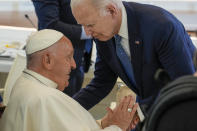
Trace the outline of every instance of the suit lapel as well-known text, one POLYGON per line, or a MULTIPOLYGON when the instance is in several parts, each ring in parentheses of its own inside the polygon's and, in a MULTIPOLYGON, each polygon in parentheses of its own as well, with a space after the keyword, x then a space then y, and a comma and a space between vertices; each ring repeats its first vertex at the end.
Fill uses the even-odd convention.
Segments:
MULTIPOLYGON (((139 35, 139 28, 136 15, 133 9, 129 3, 125 2, 122 3, 124 4, 127 14, 128 31, 129 39, 129 44, 130 48, 131 60, 133 68, 135 78, 137 85, 137 87, 142 87, 142 73, 143 55, 143 45, 142 40, 139 35)), ((143 92, 138 89, 143 89, 141 88, 137 88, 140 94, 140 92, 143 92)))

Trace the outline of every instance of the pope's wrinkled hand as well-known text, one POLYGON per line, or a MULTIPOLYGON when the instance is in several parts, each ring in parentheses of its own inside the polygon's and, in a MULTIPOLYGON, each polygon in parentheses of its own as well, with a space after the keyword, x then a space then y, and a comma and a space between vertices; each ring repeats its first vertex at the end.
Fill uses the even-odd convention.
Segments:
POLYGON ((117 107, 113 110, 112 110, 109 108, 107 108, 107 113, 103 119, 102 118, 101 124, 102 128, 104 128, 111 125, 116 125, 122 129, 124 131, 126 131, 129 127, 130 129, 130 124, 131 124, 134 118, 134 116, 136 112, 138 106, 137 102, 136 105, 134 99, 132 96, 125 96, 117 107))

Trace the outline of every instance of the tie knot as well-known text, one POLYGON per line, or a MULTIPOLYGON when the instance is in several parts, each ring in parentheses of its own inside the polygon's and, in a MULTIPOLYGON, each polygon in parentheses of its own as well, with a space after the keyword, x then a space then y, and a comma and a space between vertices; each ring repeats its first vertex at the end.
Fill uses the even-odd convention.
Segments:
POLYGON ((114 36, 116 44, 120 44, 121 40, 121 36, 120 35, 116 35, 114 36))

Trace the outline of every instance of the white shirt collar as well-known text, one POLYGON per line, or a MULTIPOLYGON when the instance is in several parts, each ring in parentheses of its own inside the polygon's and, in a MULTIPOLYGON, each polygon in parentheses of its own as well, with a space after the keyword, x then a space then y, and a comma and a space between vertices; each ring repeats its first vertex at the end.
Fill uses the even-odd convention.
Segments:
POLYGON ((35 72, 31 70, 27 69, 26 70, 25 68, 24 73, 27 74, 32 77, 36 80, 45 85, 49 87, 56 88, 57 88, 57 84, 53 81, 35 72))
POLYGON ((118 35, 119 35, 124 38, 127 39, 128 39, 128 30, 127 19, 127 15, 126 10, 124 6, 122 6, 122 20, 120 28, 118 35))

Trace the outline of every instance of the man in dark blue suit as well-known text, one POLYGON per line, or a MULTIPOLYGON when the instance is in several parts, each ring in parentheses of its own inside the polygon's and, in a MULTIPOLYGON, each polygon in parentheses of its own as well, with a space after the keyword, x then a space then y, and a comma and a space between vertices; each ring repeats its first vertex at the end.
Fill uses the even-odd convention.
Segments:
POLYGON ((0 98, 0 106, 2 106, 3 101, 1 95, 0 98))
POLYGON ((0 98, 0 119, 4 111, 5 107, 4 105, 3 107, 3 101, 1 95, 0 98))
POLYGON ((118 77, 122 79, 128 87, 132 89, 137 95, 137 99, 145 112, 148 110, 155 97, 160 89, 155 82, 154 77, 155 72, 160 68, 165 70, 168 74, 171 80, 173 80, 181 76, 189 74, 193 74, 195 70, 192 59, 195 49, 195 48, 190 39, 181 22, 170 13, 163 9, 155 6, 130 2, 122 2, 119 0, 71 0, 71 8, 74 16, 79 24, 83 25, 89 34, 90 34, 96 39, 97 53, 97 57, 95 67, 94 77, 87 87, 79 91, 74 97, 81 105, 87 109, 89 109, 105 97, 112 89, 118 77))
POLYGON ((74 58, 76 62, 77 67, 76 70, 72 71, 71 76, 70 74, 69 86, 63 91, 68 95, 72 96, 81 89, 84 77, 84 71, 87 72, 90 65, 91 51, 91 46, 92 42, 86 34, 84 28, 83 29, 81 25, 78 25, 75 19, 72 14, 70 6, 70 0, 32 0, 32 1, 34 5, 35 9, 38 19, 38 28, 39 30, 47 28, 52 29, 54 29, 61 32, 70 39, 73 45, 74 49, 74 58), (89 40, 85 40, 85 39, 89 39, 89 40))

